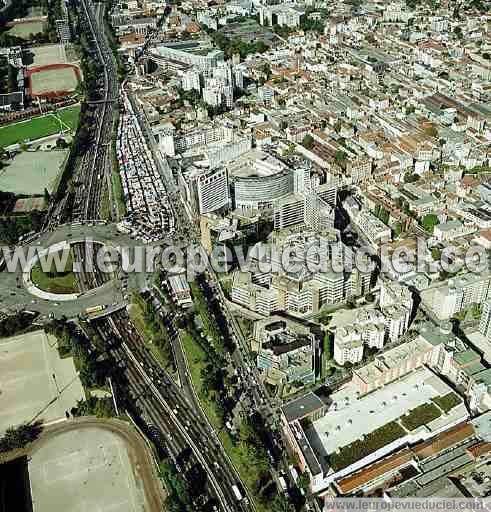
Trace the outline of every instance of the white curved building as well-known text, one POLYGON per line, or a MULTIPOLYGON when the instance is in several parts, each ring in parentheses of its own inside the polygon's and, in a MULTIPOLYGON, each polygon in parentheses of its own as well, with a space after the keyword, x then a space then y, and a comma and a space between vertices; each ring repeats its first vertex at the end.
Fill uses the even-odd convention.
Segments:
POLYGON ((274 201, 280 199, 293 191, 293 172, 284 163, 263 151, 251 150, 244 154, 228 167, 235 207, 243 209, 263 209, 272 208, 274 201))

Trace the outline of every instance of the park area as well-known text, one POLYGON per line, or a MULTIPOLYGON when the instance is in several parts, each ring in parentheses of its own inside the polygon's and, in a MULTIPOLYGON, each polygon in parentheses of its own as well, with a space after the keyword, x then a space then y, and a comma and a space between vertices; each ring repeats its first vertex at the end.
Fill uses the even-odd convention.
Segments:
POLYGON ((50 261, 46 262, 46 257, 31 269, 31 279, 34 285, 40 289, 47 292, 57 294, 70 294, 77 293, 79 290, 77 278, 73 270, 73 262, 71 252, 68 255, 64 268, 56 270, 54 262, 59 258, 63 262, 61 250, 58 254, 49 255, 52 257, 50 268, 48 268, 50 261))
POLYGON ((24 121, 11 124, 0 128, 0 147, 4 148, 17 143, 18 144, 28 141, 32 141, 58 133, 69 131, 73 132, 77 129, 80 111, 80 105, 66 108, 24 121))
POLYGON ((42 330, 0 340, 0 369, 1 381, 0 404, 0 433, 4 432, 7 428, 31 421, 36 418, 50 421, 65 417, 65 412, 75 406, 77 401, 84 397, 83 389, 75 368, 72 358, 60 359, 58 352, 56 339, 42 330))

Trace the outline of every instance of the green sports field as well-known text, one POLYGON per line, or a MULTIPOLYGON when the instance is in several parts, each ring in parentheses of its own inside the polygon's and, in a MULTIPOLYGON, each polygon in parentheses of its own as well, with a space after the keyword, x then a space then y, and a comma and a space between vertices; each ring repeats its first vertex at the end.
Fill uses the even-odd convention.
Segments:
POLYGON ((18 37, 24 39, 29 39, 30 34, 37 34, 44 31, 45 27, 45 23, 43 22, 33 21, 35 22, 30 22, 16 23, 13 27, 9 29, 8 34, 12 36, 18 37))
POLYGON ((31 141, 70 129, 75 131, 78 124, 80 109, 80 105, 62 109, 57 112, 56 115, 52 113, 34 118, 30 120, 14 123, 0 128, 0 147, 5 147, 17 143, 21 143, 29 140, 31 141))

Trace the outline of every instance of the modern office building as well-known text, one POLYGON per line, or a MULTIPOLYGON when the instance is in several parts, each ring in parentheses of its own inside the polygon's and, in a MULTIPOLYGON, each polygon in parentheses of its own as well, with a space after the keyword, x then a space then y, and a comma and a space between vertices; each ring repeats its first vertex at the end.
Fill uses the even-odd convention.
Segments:
POLYGON ((296 384, 307 384, 315 382, 315 356, 316 344, 315 337, 306 326, 292 319, 275 315, 254 323, 253 350, 257 352, 257 366, 263 373, 266 381, 273 385, 296 384))
POLYGON ((199 209, 199 213, 202 214, 210 213, 224 207, 229 206, 230 200, 229 193, 228 178, 226 169, 216 169, 218 170, 206 172, 198 176, 196 181, 199 209))
POLYGON ((291 193, 293 189, 293 178, 291 170, 282 162, 270 155, 260 150, 253 149, 240 157, 228 166, 231 185, 233 193, 233 200, 235 208, 250 209, 263 209, 272 208, 275 201, 291 193))
POLYGON ((480 322, 479 327, 479 332, 489 340, 491 340, 491 300, 487 300, 482 303, 482 310, 480 322))
POLYGON ((198 215, 210 213, 225 207, 229 207, 230 199, 227 172, 225 168, 220 168, 212 170, 206 168, 190 167, 179 175, 179 186, 182 191, 184 197, 192 210, 198 215))

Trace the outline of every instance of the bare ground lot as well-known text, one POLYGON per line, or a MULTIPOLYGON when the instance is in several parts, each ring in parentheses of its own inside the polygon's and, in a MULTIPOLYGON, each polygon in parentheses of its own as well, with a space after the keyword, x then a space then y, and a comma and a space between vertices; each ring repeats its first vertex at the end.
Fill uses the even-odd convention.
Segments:
POLYGON ((65 417, 65 411, 76 405, 76 401, 84 397, 83 389, 71 358, 60 359, 56 347, 56 340, 41 330, 9 338, 0 339, 0 433, 4 432, 8 427, 30 421, 36 417, 47 422, 65 417))
POLYGON ((54 64, 63 64, 70 63, 67 59, 66 51, 64 46, 56 44, 51 44, 30 48, 29 51, 31 54, 33 62, 26 67, 30 68, 54 64))
POLYGON ((40 95, 56 91, 74 91, 78 84, 78 79, 73 68, 65 68, 39 71, 30 76, 32 95, 40 95))
POLYGON ((161 512, 163 508, 163 489, 149 451, 140 435, 126 423, 118 420, 100 420, 93 418, 81 418, 49 427, 31 448, 29 467, 34 512, 161 512))
POLYGON ((123 441, 112 433, 98 428, 93 428, 63 433, 47 443, 32 456, 29 466, 34 512, 75 512, 90 511, 107 512, 114 510, 121 512, 145 512, 144 497, 138 487, 132 471, 128 454, 123 441))
POLYGON ((45 188, 51 193, 55 187, 67 155, 67 150, 57 150, 55 151, 27 151, 17 154, 13 160, 9 160, 7 166, 0 170, 0 190, 22 194, 30 195, 37 194, 42 194, 45 188))

